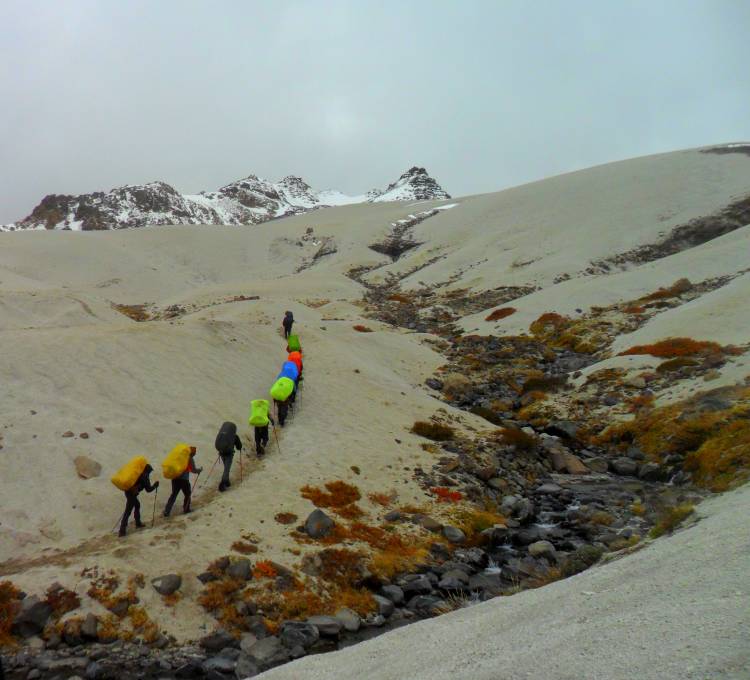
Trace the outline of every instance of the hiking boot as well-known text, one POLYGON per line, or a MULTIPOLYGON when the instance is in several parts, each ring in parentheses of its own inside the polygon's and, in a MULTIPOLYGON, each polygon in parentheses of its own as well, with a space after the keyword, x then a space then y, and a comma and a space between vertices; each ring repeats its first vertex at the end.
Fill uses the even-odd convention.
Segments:
POLYGON ((183 510, 183 514, 187 514, 192 512, 191 508, 187 508, 183 510))
POLYGON ((126 529, 121 528, 119 531, 118 535, 119 537, 123 537, 126 536, 126 529))
POLYGON ((163 514, 163 517, 168 518, 170 516, 170 512, 169 512, 165 510, 162 514, 163 514))
POLYGON ((143 523, 136 523, 136 528, 139 529, 145 528, 146 525, 143 523))

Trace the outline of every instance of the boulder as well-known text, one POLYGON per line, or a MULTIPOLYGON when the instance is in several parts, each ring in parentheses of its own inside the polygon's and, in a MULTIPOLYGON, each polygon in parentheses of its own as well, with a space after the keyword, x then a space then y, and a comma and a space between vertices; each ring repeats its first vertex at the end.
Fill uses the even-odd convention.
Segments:
POLYGON ((383 595, 396 605, 401 605, 404 601, 404 592, 400 586, 394 585, 387 585, 380 588, 383 595))
POLYGON ((335 617, 342 625, 347 632, 357 632, 361 625, 361 617, 355 612, 348 608, 343 608, 336 611, 335 617))
POLYGON ((321 538, 327 536, 332 530, 335 525, 334 521, 320 509, 316 508, 308 517, 305 522, 304 527, 305 532, 312 538, 321 538))
POLYGON ((239 657, 236 663, 235 670, 235 675, 238 680, 242 680, 253 677, 259 673, 259 669, 258 666, 249 655, 243 653, 239 657))
POLYGON ((81 626, 81 635, 85 641, 94 641, 98 639, 98 624, 99 622, 97 616, 92 613, 88 613, 85 618, 83 623, 81 626))
POLYGON ((442 529, 442 533, 445 538, 449 541, 454 544, 461 544, 466 541, 466 537, 464 533, 461 529, 449 525, 445 525, 442 529))
POLYGON ((585 464, 591 471, 599 473, 606 473, 609 468, 608 462, 605 458, 599 457, 592 457, 587 459, 585 464))
POLYGON ((562 492, 562 487, 556 484, 549 482, 541 485, 535 489, 534 493, 541 495, 556 495, 562 492))
POLYGON ((285 662, 291 657, 288 649, 283 646, 280 639, 274 636, 270 636, 263 639, 259 640, 249 648, 247 653, 251 660, 261 669, 265 669, 285 662))
POLYGON ((34 596, 28 596, 21 601, 20 609, 16 616, 11 630, 12 634, 24 638, 30 637, 38 634, 42 632, 52 612, 52 607, 44 601, 40 601, 38 597, 34 596))
POLYGON ((252 567, 250 561, 246 558, 239 558, 230 564, 226 571, 227 574, 230 578, 242 581, 246 581, 252 579, 252 567))
POLYGON ((564 455, 565 465, 565 469, 569 474, 576 475, 585 475, 589 473, 589 470, 586 466, 575 454, 568 453, 564 455))
POLYGON ((646 481, 658 481, 663 479, 664 475, 660 466, 655 463, 643 463, 638 469, 638 477, 646 481))
POLYGON ((218 655, 208 659, 202 663, 203 670, 207 673, 215 672, 225 674, 233 673, 236 667, 239 654, 237 650, 229 648, 221 651, 218 655))
POLYGON ((417 594, 426 594, 432 591, 432 585, 427 576, 420 575, 403 584, 402 588, 404 596, 407 598, 417 594))
POLYGON ((421 515, 418 519, 418 524, 429 531, 436 533, 440 532, 443 526, 440 522, 429 516, 421 515))
POLYGON ((638 462, 628 457, 619 457, 610 461, 609 464, 610 470, 619 475, 627 475, 632 476, 636 474, 638 469, 638 462))
POLYGON ((297 646, 307 649, 317 642, 320 637, 320 632, 318 628, 310 622, 290 621, 285 621, 280 628, 279 635, 282 644, 290 650, 297 646))
POLYGON ((567 439, 575 439, 578 431, 578 426, 575 422, 566 420, 559 420, 553 421, 544 429, 545 433, 567 439))
POLYGON ((152 579, 151 584, 158 593, 164 596, 170 595, 177 591, 181 587, 182 581, 181 575, 177 574, 168 574, 152 579))
POLYGON ((199 642, 200 647, 204 649, 208 653, 217 653, 228 647, 239 647, 239 642, 229 633, 221 628, 201 638, 199 642))
POLYGON ((411 599, 408 604, 408 608, 413 611, 423 615, 433 615, 441 613, 445 611, 446 605, 445 601, 439 597, 431 595, 418 595, 411 599))
POLYGON ((343 625, 338 619, 332 616, 318 615, 307 618, 306 622, 316 627, 322 636, 331 637, 338 637, 343 625))
POLYGON ((378 610, 379 615, 387 618, 394 612, 395 606, 393 602, 389 599, 380 595, 374 594, 373 597, 376 603, 378 610))
POLYGON ((540 557, 554 557, 556 551, 553 544, 551 542, 544 540, 540 540, 529 545, 527 549, 529 554, 533 557, 537 558, 540 557))
POLYGON ((100 464, 94 460, 86 456, 78 456, 74 459, 74 463, 78 476, 83 479, 91 479, 100 476, 102 468, 100 464))

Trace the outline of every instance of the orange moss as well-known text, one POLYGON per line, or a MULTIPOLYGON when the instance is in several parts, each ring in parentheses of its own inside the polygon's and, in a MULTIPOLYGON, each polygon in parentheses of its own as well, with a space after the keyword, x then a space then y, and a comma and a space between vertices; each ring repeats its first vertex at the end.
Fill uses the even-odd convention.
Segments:
POLYGON ((656 373, 666 373, 679 370, 684 367, 700 365, 700 362, 690 357, 678 357, 662 362, 656 369, 656 373))
POLYGON ((11 634, 11 631, 15 617, 20 609, 20 599, 21 592, 9 581, 0 582, 0 646, 6 646, 14 644, 14 640, 11 634))
POLYGON ((359 489, 355 486, 346 483, 342 481, 331 481, 324 485, 328 492, 324 492, 317 487, 306 485, 300 489, 302 497, 309 500, 317 507, 321 507, 340 508, 360 500, 361 496, 359 489))
POLYGON ((264 560, 266 561, 258 561, 253 569, 253 576, 255 579, 268 578, 274 578, 279 575, 277 570, 270 561, 264 560))
POLYGON ((368 499, 374 504, 380 505, 384 507, 388 507, 392 503, 393 499, 393 495, 380 492, 374 492, 368 494, 368 499))
POLYGON ((494 321, 502 319, 507 317, 511 315, 517 311, 514 307, 506 307, 504 308, 499 308, 490 313, 485 319, 485 321, 494 321))
POLYGON ((411 432, 417 435, 436 441, 445 441, 453 439, 455 435, 455 431, 452 427, 437 423, 422 421, 416 421, 411 428, 411 432))
POLYGON ((388 295, 387 300, 391 301, 395 301, 406 304, 410 303, 410 299, 405 295, 397 293, 388 295))
POLYGON ((289 513, 285 513, 277 513, 274 518, 277 522, 284 525, 288 525, 294 523, 298 518, 297 514, 289 513))
POLYGON ((355 503, 352 503, 344 506, 331 508, 333 513, 345 519, 359 519, 365 515, 364 511, 355 503))
POLYGON ((433 487, 429 490, 438 498, 438 502, 450 503, 454 503, 463 499, 463 493, 456 491, 452 491, 445 487, 433 487))
POLYGON ((69 612, 78 608, 81 603, 79 596, 74 592, 65 588, 57 582, 47 589, 45 598, 47 603, 52 607, 52 613, 53 617, 58 618, 69 612))
POLYGON ((180 601, 182 597, 179 592, 175 592, 168 595, 163 596, 162 600, 167 607, 174 607, 180 601))
POLYGON ((258 552, 257 546, 250 543, 246 543, 241 541, 236 541, 232 544, 231 549, 242 554, 253 554, 258 552))
POLYGON ((197 599, 198 603, 207 611, 218 611, 229 602, 233 601, 235 594, 242 588, 243 583, 236 579, 225 578, 208 582, 197 599))
POLYGON ((536 447, 537 440, 534 436, 530 435, 518 428, 512 428, 508 427, 498 431, 495 436, 498 436, 504 444, 511 445, 517 449, 523 451, 531 451, 536 447))
POLYGON ((570 319, 554 312, 549 312, 543 314, 530 325, 530 331, 535 335, 544 335, 550 333, 555 333, 569 323, 570 319))
POLYGON ((132 305, 120 304, 112 304, 112 306, 115 310, 137 322, 141 322, 146 321, 152 318, 150 313, 147 310, 145 304, 136 304, 132 305))
POLYGON ((660 288, 656 291, 640 298, 640 300, 646 301, 661 300, 677 297, 682 294, 691 290, 693 287, 689 280, 683 277, 667 288, 660 288))
POLYGON ((643 314, 646 310, 644 306, 638 305, 629 305, 623 308, 623 312, 630 314, 643 314))
POLYGON ((373 332, 372 329, 366 326, 359 324, 353 326, 354 330, 359 332, 366 333, 373 332))
POLYGON ((632 347, 620 353, 620 355, 651 355, 656 357, 665 358, 700 355, 715 353, 721 354, 723 350, 718 343, 710 341, 698 341, 687 338, 676 337, 678 338, 668 338, 653 344, 641 345, 632 347))

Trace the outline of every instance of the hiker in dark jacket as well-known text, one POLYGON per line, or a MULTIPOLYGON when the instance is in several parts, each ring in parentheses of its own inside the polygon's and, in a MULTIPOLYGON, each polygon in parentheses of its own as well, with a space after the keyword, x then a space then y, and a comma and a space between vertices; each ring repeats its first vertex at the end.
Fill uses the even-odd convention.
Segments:
POLYGON ((221 493, 231 486, 230 475, 231 467, 233 462, 234 452, 235 449, 241 453, 242 449, 242 443, 238 435, 235 433, 232 447, 218 451, 220 457, 223 465, 223 474, 220 481, 218 489, 221 493))
POLYGON ((201 473, 203 468, 196 468, 194 458, 196 454, 196 447, 190 446, 190 456, 186 470, 176 478, 172 480, 172 491, 164 510, 163 516, 168 517, 179 493, 182 492, 184 497, 183 502, 183 512, 186 514, 190 512, 191 495, 190 472, 197 474, 201 473))
POLYGON ((265 452, 265 448, 267 445, 269 440, 268 423, 275 427, 275 422, 272 416, 269 413, 267 417, 269 422, 262 426, 254 426, 254 433, 256 450, 256 454, 259 458, 263 456, 265 452))
POLYGON ((284 427, 288 412, 289 404, 288 400, 282 401, 274 400, 279 421, 280 427, 284 427))
POLYGON ((122 517, 119 533, 120 537, 125 536, 128 522, 131 514, 134 510, 134 515, 136 528, 143 528, 145 525, 141 522, 140 509, 140 503, 138 499, 138 495, 143 489, 148 493, 156 490, 159 486, 158 480, 152 485, 150 481, 150 474, 154 469, 148 463, 135 483, 131 488, 124 492, 126 497, 126 507, 122 517))
POLYGON ((282 324, 284 332, 285 339, 287 339, 291 333, 292 326, 294 322, 293 315, 291 311, 286 311, 282 324))

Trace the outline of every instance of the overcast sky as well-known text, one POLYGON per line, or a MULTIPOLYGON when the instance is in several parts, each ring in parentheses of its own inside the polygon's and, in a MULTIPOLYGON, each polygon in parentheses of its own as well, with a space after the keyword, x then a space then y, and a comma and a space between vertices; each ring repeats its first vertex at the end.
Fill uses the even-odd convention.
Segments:
POLYGON ((0 223, 24 217, 47 193, 81 193, 159 179, 186 193, 213 189, 252 173, 274 180, 288 174, 300 175, 317 189, 337 188, 352 194, 387 185, 411 165, 423 165, 453 195, 485 192, 608 161, 679 148, 750 139, 750 4, 749 0, 539 1, 486 0, 209 1, 169 0, 142 2, 1 0, 0 5, 0 223))

